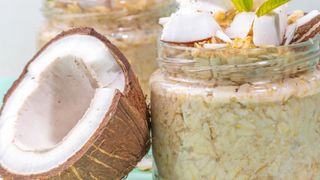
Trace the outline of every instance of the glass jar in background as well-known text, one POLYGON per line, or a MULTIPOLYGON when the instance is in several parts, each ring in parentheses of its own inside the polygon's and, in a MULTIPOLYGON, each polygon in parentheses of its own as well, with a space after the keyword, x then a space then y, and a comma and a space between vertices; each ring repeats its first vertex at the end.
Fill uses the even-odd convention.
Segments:
POLYGON ((157 51, 156 49, 157 41, 161 28, 158 24, 158 18, 169 15, 175 9, 176 5, 174 0, 44 0, 44 4, 43 13, 46 19, 39 33, 38 40, 39 48, 62 31, 74 27, 80 27, 87 26, 92 27, 109 38, 125 55, 131 64, 135 73, 138 77, 143 90, 149 96, 149 77, 157 68, 156 57, 157 59, 157 51))
POLYGON ((154 173, 154 179, 173 179, 177 180, 200 179, 311 179, 320 179, 320 69, 319 64, 320 50, 319 45, 320 37, 304 43, 281 47, 274 47, 258 49, 205 49, 184 47, 161 43, 159 61, 161 69, 151 76, 151 99, 153 138, 153 153, 155 162, 154 173))

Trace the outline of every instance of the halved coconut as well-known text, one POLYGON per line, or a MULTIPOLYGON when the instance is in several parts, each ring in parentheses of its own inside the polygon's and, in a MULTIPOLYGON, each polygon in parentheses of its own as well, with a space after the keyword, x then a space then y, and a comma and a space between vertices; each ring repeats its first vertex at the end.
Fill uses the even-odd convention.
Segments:
POLYGON ((54 177, 61 179, 119 179, 127 175, 148 151, 150 145, 149 132, 148 111, 142 91, 126 59, 116 47, 109 42, 106 38, 89 28, 81 28, 64 32, 51 41, 28 63, 21 75, 5 96, 0 117, 0 174, 6 178, 13 179, 40 179, 54 177))
POLYGON ((177 13, 173 14, 170 18, 164 25, 163 31, 161 36, 161 40, 165 42, 182 43, 189 43, 201 41, 210 38, 214 36, 217 30, 221 29, 218 24, 210 13, 202 12, 192 12, 182 11, 181 13, 177 13))

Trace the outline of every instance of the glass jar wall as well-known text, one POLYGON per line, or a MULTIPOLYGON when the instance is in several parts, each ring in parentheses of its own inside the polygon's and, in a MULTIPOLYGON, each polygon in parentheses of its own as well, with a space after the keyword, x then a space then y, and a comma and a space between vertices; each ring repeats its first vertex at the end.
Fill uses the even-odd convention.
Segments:
POLYGON ((199 179, 280 179, 286 180, 305 179, 320 179, 320 71, 319 62, 320 50, 319 45, 320 37, 304 43, 283 47, 273 47, 261 49, 205 49, 184 47, 161 43, 159 61, 161 70, 152 75, 151 82, 152 94, 151 98, 153 138, 153 151, 155 164, 154 179, 174 179, 178 180, 199 179))
POLYGON ((160 27, 158 24, 158 18, 168 15, 174 10, 175 6, 174 0, 44 0, 44 6, 43 10, 46 20, 42 27, 38 37, 39 48, 62 31, 74 27, 80 27, 87 26, 92 27, 109 38, 117 47, 121 49, 131 64, 135 72, 138 77, 143 90, 147 94, 149 94, 149 78, 151 74, 158 67, 155 60, 157 56, 156 47, 157 38, 160 32, 160 27))

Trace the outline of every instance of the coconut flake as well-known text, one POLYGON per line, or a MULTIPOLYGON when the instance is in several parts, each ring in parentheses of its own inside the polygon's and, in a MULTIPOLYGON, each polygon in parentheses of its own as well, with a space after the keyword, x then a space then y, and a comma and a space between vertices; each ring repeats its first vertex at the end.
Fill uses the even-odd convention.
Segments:
POLYGON ((307 23, 314 18, 319 15, 320 15, 320 12, 318 10, 314 10, 310 12, 306 15, 299 19, 298 19, 296 23, 297 23, 297 27, 299 27, 307 23))
POLYGON ((288 15, 287 8, 288 8, 287 4, 284 5, 279 7, 274 10, 274 12, 278 14, 278 20, 280 32, 280 42, 283 42, 286 31, 286 29, 288 25, 288 15))
POLYGON ((286 30, 285 39, 284 45, 289 45, 293 39, 295 33, 296 27, 297 29, 297 25, 298 24, 294 23, 290 25, 289 25, 286 30))
POLYGON ((232 42, 232 40, 221 30, 217 30, 219 31, 216 31, 215 37, 216 37, 225 42, 232 42))
POLYGON ((279 26, 277 23, 277 19, 275 15, 267 15, 260 17, 256 17, 254 22, 253 29, 253 41, 256 46, 263 46, 267 45, 276 46, 280 45, 281 40, 280 37, 279 33, 280 31, 279 26))
POLYGON ((226 29, 226 33, 229 37, 233 39, 235 38, 239 38, 243 39, 248 36, 248 35, 250 31, 254 20, 256 16, 254 12, 243 12, 238 14, 237 14, 234 19, 229 28, 226 29))
POLYGON ((268 14, 261 17, 256 17, 254 21, 253 28, 253 41, 256 46, 279 46, 282 42, 284 38, 286 28, 287 28, 286 6, 285 5, 278 8, 274 11, 273 12, 268 14))
POLYGON ((217 22, 215 20, 210 13, 201 12, 185 13, 185 12, 181 14, 177 13, 172 15, 169 20, 164 26, 163 32, 161 36, 161 40, 166 42, 185 43, 195 42, 207 39, 214 36, 217 30, 221 29, 217 22))

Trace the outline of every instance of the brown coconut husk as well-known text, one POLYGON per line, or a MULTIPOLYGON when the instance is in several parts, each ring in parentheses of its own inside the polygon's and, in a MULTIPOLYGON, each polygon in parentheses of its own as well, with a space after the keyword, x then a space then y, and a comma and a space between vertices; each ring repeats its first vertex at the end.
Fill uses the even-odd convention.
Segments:
POLYGON ((13 92, 23 79, 27 72, 30 64, 37 59, 40 54, 54 42, 68 36, 76 34, 93 36, 99 39, 105 44, 106 48, 110 50, 123 71, 125 76, 125 89, 123 93, 118 90, 113 98, 111 107, 107 111, 106 115, 100 126, 95 132, 88 142, 83 146, 81 150, 68 159, 65 163, 54 169, 42 174, 38 174, 20 175, 9 171, 0 166, 0 174, 6 179, 97 179, 120 179, 126 176, 146 154, 150 147, 150 139, 149 134, 150 126, 148 110, 143 93, 140 87, 139 83, 130 66, 127 60, 121 52, 106 38, 91 28, 76 28, 62 33, 56 37, 43 47, 32 59, 26 66, 20 76, 9 90, 5 96, 2 107, 0 112, 2 112, 3 108, 13 92))

